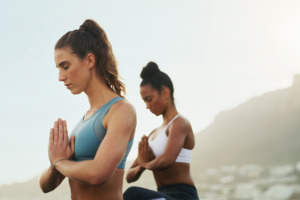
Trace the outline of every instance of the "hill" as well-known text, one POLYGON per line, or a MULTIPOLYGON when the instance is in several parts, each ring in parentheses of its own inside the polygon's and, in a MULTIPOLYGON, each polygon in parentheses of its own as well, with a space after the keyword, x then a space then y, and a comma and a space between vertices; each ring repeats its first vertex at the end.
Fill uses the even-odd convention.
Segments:
POLYGON ((200 162, 194 162, 195 167, 202 169, 210 167, 217 167, 227 165, 239 165, 253 163, 265 165, 271 165, 285 163, 295 163, 299 161, 300 144, 299 146, 300 136, 300 76, 296 75, 291 87, 274 91, 255 97, 231 110, 220 113, 215 119, 213 123, 204 130, 196 135, 196 147, 193 155, 194 159, 200 162))

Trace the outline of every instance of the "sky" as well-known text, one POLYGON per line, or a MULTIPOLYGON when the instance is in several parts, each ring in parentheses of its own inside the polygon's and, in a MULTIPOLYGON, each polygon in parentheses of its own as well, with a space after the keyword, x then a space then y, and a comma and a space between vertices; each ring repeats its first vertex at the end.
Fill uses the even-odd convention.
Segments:
POLYGON ((0 46, 1 57, 0 62, 0 108, 1 114, 0 139, 0 185, 27 180, 40 174, 49 164, 47 153, 49 131, 56 119, 60 117, 67 120, 70 131, 88 109, 89 105, 85 94, 73 95, 58 80, 58 72, 54 62, 54 46, 57 40, 68 31, 76 29, 88 18, 95 19, 106 32, 111 43, 118 63, 119 70, 127 89, 126 98, 135 106, 138 119, 135 141, 128 159, 133 159, 136 155, 137 143, 142 135, 146 135, 162 123, 162 118, 155 116, 148 111, 139 94, 140 74, 142 68, 150 61, 156 62, 162 71, 166 72, 172 79, 175 90, 175 101, 178 111, 190 120, 195 134, 200 132, 213 121, 218 113, 235 107, 251 98, 273 90, 290 87, 294 75, 300 74, 300 11, 300 0, 185 0, 132 0, 124 1, 120 0, 100 1, 59 0, 45 1, 30 0, 26 1, 14 0, 10 1, 0 1, 0 25, 1 29, 0 46))

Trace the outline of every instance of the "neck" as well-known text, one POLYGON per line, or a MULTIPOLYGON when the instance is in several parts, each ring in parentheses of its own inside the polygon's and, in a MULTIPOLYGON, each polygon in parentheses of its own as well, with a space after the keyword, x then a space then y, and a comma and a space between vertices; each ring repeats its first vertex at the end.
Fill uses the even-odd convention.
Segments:
POLYGON ((115 92, 108 87, 103 80, 93 75, 85 91, 84 91, 88 98, 90 105, 90 109, 98 108, 100 107, 113 98, 118 96, 115 92))
POLYGON ((178 112, 175 105, 174 104, 170 104, 167 108, 164 114, 163 115, 163 122, 164 124, 168 124, 178 113, 178 112))

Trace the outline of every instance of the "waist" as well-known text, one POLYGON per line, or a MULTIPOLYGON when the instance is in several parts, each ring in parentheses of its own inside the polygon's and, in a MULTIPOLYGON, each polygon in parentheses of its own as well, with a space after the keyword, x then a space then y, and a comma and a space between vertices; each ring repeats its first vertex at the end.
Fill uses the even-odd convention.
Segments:
POLYGON ((69 183, 71 192, 72 200, 83 200, 90 199, 88 200, 108 199, 112 199, 121 200, 122 198, 123 179, 124 171, 123 169, 116 169, 116 170, 112 176, 108 181, 103 184, 99 185, 91 185, 69 179, 69 183))
POLYGON ((158 187, 166 185, 172 185, 182 183, 190 185, 194 185, 194 183, 190 173, 190 164, 186 163, 174 163, 171 167, 161 170, 157 170, 153 171, 153 175, 155 176, 155 180, 158 187))

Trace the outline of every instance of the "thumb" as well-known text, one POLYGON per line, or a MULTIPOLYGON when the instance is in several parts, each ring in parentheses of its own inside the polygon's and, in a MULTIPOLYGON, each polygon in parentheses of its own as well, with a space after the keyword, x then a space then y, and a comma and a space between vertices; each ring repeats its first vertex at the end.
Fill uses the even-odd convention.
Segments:
POLYGON ((71 136, 70 143, 71 150, 74 155, 75 149, 75 136, 71 136))

